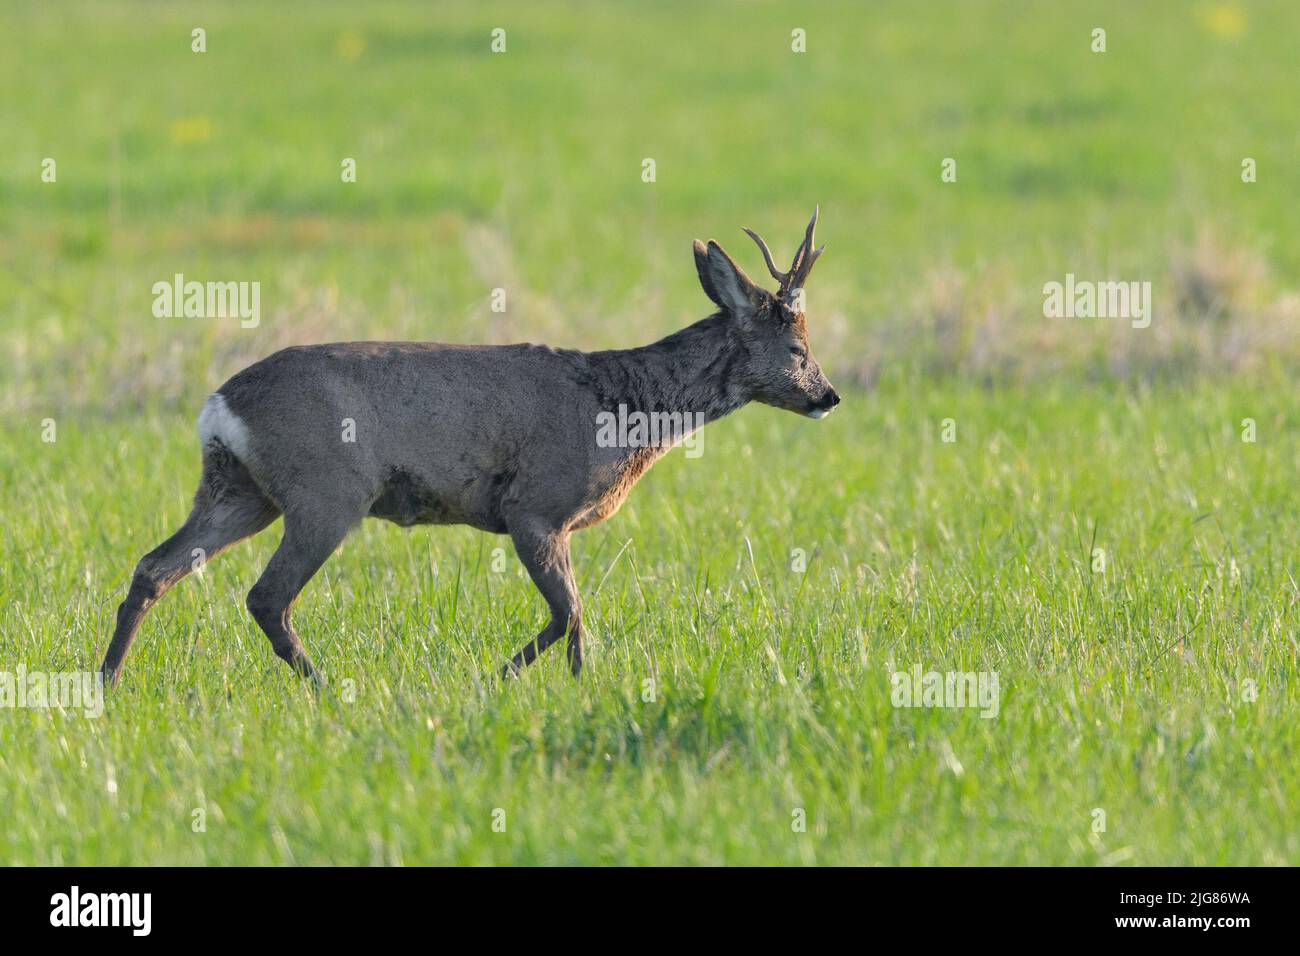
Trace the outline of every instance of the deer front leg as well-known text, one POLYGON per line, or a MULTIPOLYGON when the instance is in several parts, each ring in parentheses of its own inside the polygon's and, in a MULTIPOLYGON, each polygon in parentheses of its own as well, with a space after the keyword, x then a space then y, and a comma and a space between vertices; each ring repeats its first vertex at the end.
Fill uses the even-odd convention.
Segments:
POLYGON ((572 674, 578 677, 582 666, 582 652, 581 605, 571 565, 569 532, 545 528, 529 522, 518 522, 511 525, 510 531, 518 554, 550 609, 551 620, 535 639, 524 646, 502 670, 503 678, 517 674, 549 646, 568 634, 567 656, 572 674))

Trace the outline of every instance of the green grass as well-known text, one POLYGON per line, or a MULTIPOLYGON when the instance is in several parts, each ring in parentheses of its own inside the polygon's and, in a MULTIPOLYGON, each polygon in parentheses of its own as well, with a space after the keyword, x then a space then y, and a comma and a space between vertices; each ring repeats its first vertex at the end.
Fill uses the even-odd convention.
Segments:
MULTIPOLYGON (((500 687, 489 675, 541 625, 541 608, 505 539, 443 529, 406 532, 372 522, 347 542, 299 603, 298 626, 332 687, 318 699, 291 676, 243 610, 242 599, 277 538, 274 529, 177 587, 146 622, 123 683, 100 720, 36 711, 6 713, 0 752, 6 858, 23 862, 813 862, 1284 863, 1300 850, 1289 810, 1296 796, 1294 510, 1289 506, 1296 448, 1277 438, 1296 422, 1276 393, 1248 387, 1206 393, 1079 397, 1064 388, 1029 396, 948 388, 919 399, 863 399, 821 426, 754 409, 709 429, 703 458, 668 457, 618 518, 576 538, 592 640, 588 672, 575 684, 554 651, 516 684, 500 687), (998 673, 1001 713, 892 708, 889 672, 922 667, 998 673), (1251 412, 1262 439, 1243 444, 1235 422, 1251 412), (938 422, 954 415, 958 441, 941 443, 938 422), (1106 810, 1107 833, 1090 839, 1093 808, 1106 810), (191 833, 193 809, 206 809, 207 832, 191 833), (1092 572, 1092 547, 1107 550, 1105 573, 1092 572), (809 554, 806 573, 791 571, 793 548, 809 554), (807 811, 807 833, 790 829, 796 807, 807 811), (496 807, 507 811, 505 834, 490 828, 496 807), (495 546, 506 548, 505 572, 491 570, 495 546), (1258 684, 1258 700, 1243 700, 1243 680, 1258 684)), ((141 428, 70 430, 54 445, 5 452, 3 496, 13 505, 0 581, 15 640, 5 654, 48 669, 82 668, 97 660, 134 557, 181 520, 197 463, 187 422, 163 416, 141 428), (65 474, 115 476, 69 487, 65 474)))
POLYGON ((653 469, 616 518, 574 539, 591 647, 582 681, 571 681, 558 648, 509 686, 494 681, 495 668, 542 627, 543 607, 505 539, 456 528, 403 530, 368 521, 306 589, 295 621, 330 687, 318 696, 292 677, 242 607, 279 534, 276 526, 177 586, 147 618, 103 717, 0 708, 0 863, 869 863, 1279 864, 1300 862, 1296 551, 1294 370, 1125 378, 1122 364, 1053 364, 1037 290, 1068 271, 1146 279, 1202 226, 1268 264, 1258 294, 1271 303, 1299 284, 1292 42, 1300 17, 1288 4, 1099 3, 1083 12, 993 0, 979 3, 656 5, 305 4, 273 15, 260 5, 8 4, 0 20, 0 478, 0 672, 96 668, 135 561, 182 521, 199 472, 193 420, 203 396, 243 364, 287 343, 360 337, 543 342, 590 348, 643 343, 706 312, 687 252, 689 238, 714 236, 756 268, 739 225, 754 225, 785 258, 817 200, 829 249, 813 282, 812 343, 836 384, 855 380, 881 342, 889 343, 875 388, 849 387, 838 413, 818 424, 756 406, 708 428, 699 460, 675 452, 653 469), (1013 294, 1001 326, 1050 372, 1028 381, 928 371, 897 338, 934 269, 988 277, 1013 294), (192 278, 262 281, 262 324, 152 317, 150 286, 179 271, 192 278), (1000 713, 892 707, 889 674, 914 667, 998 673, 1000 713), (939 184, 939 159, 959 157, 958 184, 939 184), (1109 53, 1090 54, 1088 32, 1107 26, 1109 53), (339 183, 341 157, 358 158, 359 183, 339 183), (487 52, 493 26, 508 29, 508 54, 487 52), (189 53, 189 30, 208 28, 208 54, 189 53), (808 30, 809 53, 788 52, 794 26, 808 30), (39 182, 42 157, 58 159, 58 183, 39 182), (1259 160, 1259 183, 1238 178, 1245 155, 1259 160), (496 286, 510 293, 505 316, 488 310, 496 286), (657 159, 658 182, 640 181, 645 156, 657 159))

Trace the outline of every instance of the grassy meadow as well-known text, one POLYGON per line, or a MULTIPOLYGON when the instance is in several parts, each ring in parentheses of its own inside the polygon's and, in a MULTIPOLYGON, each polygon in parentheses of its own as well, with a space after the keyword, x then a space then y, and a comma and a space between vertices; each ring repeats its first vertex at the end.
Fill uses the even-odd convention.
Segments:
POLYGON ((699 459, 674 451, 651 471, 616 517, 573 542, 589 637, 586 672, 573 682, 556 647, 518 681, 500 684, 495 669, 545 623, 544 607, 504 536, 366 522, 305 589, 294 622, 329 687, 313 694, 276 658, 242 603, 279 539, 278 524, 177 585, 147 618, 102 715, 0 706, 0 862, 12 864, 1294 864, 1300 861, 1300 687, 1297 669, 1296 369, 1300 366, 1300 165, 1292 73, 1300 11, 1285 3, 786 3, 68 4, 14 1, 0 17, 0 673, 96 669, 137 560, 183 521, 200 471, 194 419, 206 394, 246 364, 288 344, 376 337, 608 348, 646 343, 710 312, 689 255, 691 238, 716 238, 757 278, 762 260, 739 226, 755 227, 787 261, 816 202, 827 250, 808 289, 811 344, 845 402, 822 423, 755 405, 707 428, 699 459), (1044 317, 1042 287, 1067 275, 1152 282, 1153 323, 1044 317), (261 321, 154 317, 152 285, 175 276, 261 283, 261 321), (998 710, 894 707, 890 674, 913 669, 997 674, 998 710))

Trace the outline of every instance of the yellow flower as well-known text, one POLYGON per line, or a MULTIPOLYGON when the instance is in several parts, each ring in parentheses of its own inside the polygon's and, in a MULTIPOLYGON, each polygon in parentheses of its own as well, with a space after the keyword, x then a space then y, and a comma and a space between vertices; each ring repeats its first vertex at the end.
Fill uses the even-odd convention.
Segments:
POLYGON ((1246 25, 1245 16, 1241 9, 1235 5, 1229 4, 1221 4, 1213 6, 1200 8, 1197 14, 1202 26, 1210 32, 1220 37, 1233 38, 1240 36, 1244 32, 1246 25))
POLYGON ((339 58, 347 62, 356 62, 364 53, 367 47, 365 36, 354 30, 345 30, 338 35, 336 41, 336 52, 339 58))
POLYGON ((204 115, 175 119, 170 125, 169 132, 171 143, 178 145, 185 145, 206 142, 211 138, 212 133, 210 118, 204 115))

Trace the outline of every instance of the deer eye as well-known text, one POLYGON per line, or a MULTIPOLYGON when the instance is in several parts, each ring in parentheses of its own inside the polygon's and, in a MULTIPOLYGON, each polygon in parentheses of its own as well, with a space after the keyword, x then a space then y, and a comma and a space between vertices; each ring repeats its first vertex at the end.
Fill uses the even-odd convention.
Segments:
POLYGON ((807 351, 801 348, 792 346, 789 350, 791 354, 797 357, 802 361, 806 361, 807 357, 807 351))

